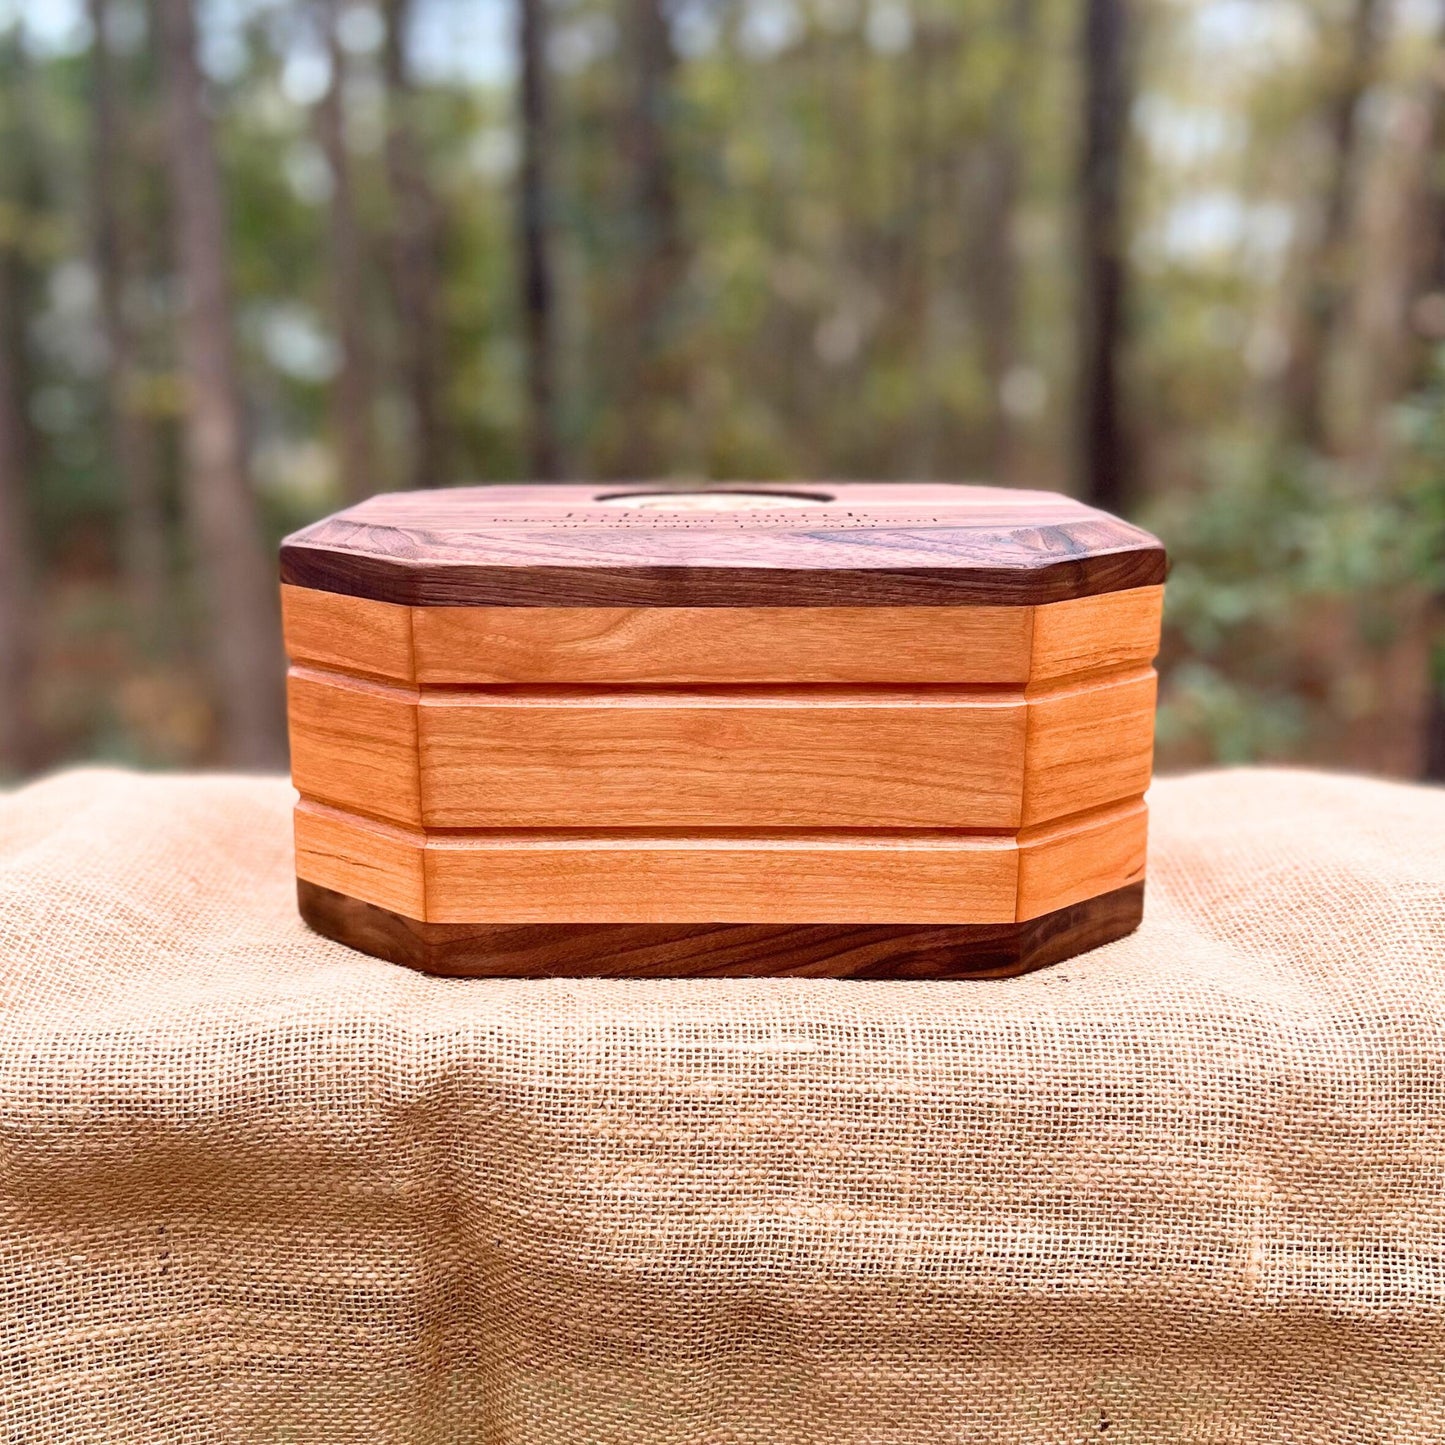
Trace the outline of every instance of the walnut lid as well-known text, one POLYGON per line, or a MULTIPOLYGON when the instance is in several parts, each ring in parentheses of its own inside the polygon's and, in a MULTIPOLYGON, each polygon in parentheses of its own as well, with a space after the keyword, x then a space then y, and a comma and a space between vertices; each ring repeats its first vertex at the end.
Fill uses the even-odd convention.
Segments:
POLYGON ((287 537, 280 552, 283 582, 399 604, 442 606, 664 606, 668 607, 1034 605, 1161 583, 1167 570, 1164 549, 1154 536, 1098 510, 1056 493, 940 483, 732 483, 689 488, 635 484, 481 486, 378 495, 287 537))

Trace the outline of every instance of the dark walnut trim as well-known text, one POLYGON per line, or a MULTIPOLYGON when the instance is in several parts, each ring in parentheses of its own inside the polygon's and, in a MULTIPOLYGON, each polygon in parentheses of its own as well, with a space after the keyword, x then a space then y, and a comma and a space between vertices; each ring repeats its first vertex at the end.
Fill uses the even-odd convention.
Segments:
POLYGON ((608 511, 610 494, 580 487, 465 488, 377 496, 292 535, 281 546, 281 580, 292 585, 411 606, 679 607, 1036 605, 1159 584, 1167 572, 1164 549, 1152 535, 1074 500, 1053 494, 943 485, 844 484, 796 515, 783 508, 717 517, 608 511))
POLYGON ((360 951, 432 974, 455 977, 568 977, 675 978, 779 976, 917 980, 1003 977, 1030 972, 1126 936, 1138 928, 1143 912, 1144 883, 1110 892, 1023 923, 973 925, 527 924, 426 924, 326 888, 298 880, 298 901, 302 917, 314 931, 360 951))
POLYGON ((307 543, 287 542, 281 553, 282 583, 409 606, 620 607, 1032 606, 1163 583, 1166 572, 1165 551, 1158 545, 1025 567, 950 566, 891 570, 682 566, 506 566, 413 563, 327 549, 307 543))

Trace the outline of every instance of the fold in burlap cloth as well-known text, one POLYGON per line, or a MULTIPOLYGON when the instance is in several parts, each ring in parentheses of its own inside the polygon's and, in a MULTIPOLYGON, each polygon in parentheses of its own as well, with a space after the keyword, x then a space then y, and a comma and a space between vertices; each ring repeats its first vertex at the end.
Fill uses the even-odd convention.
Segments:
POLYGON ((0 798, 0 1313, 0 1415, 9 1441, 519 1442, 523 1445, 824 1442, 1438 1441, 1445 1437, 1445 792, 1309 774, 1236 772, 1157 784, 1147 923, 1133 939, 1016 981, 442 982, 310 936, 294 914, 287 785, 273 781, 71 773, 0 798))

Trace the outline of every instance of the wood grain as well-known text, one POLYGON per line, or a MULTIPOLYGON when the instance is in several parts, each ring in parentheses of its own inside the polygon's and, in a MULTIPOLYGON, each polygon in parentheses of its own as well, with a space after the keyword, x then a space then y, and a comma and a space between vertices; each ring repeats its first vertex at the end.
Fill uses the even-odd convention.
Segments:
POLYGON ((1021 822, 1026 827, 1145 793, 1151 776, 1157 678, 1152 668, 1136 673, 1038 691, 1028 690, 1026 757, 1021 822))
MULTIPOLYGON (((504 693, 427 691, 420 699, 420 756, 423 821, 430 827, 1014 828, 1019 823, 1024 764, 1025 709, 1022 697, 934 690, 919 694, 830 688, 812 693, 803 689, 504 693)), ((349 693, 340 687, 330 715, 344 727, 349 693)))
POLYGON ((297 872, 304 879, 394 909, 382 896, 413 889, 418 858, 422 863, 424 905, 416 917, 430 922, 956 922, 1013 921, 1016 901, 1017 851, 1012 836, 938 833, 778 833, 766 835, 479 831, 457 835, 412 833, 303 798, 296 812, 297 872), (314 841, 315 828, 325 825, 320 841, 314 841))
POLYGON ((1028 683, 1034 687, 1088 674, 1148 666, 1158 653, 1164 588, 1155 585, 1060 602, 1032 609, 1031 647, 1028 683))
POLYGON ((902 925, 632 924, 427 924, 301 879, 297 885, 302 918, 318 933, 364 952, 430 973, 454 977, 565 977, 672 978, 774 976, 917 980, 1003 977, 1029 972, 1126 936, 1138 927, 1143 911, 1143 883, 1095 896, 1021 923, 928 926, 902 925))
POLYGON ((428 918, 425 879, 425 836, 372 821, 364 821, 334 809, 303 801, 294 811, 294 841, 298 877, 388 910, 420 920, 428 918))
POLYGON ((1163 588, 1139 588, 1037 607, 625 608, 408 607, 289 585, 281 587, 287 652, 294 662, 420 685, 555 684, 861 683, 1021 685, 1149 663, 1157 650, 1163 588))
POLYGON ((1147 845, 1147 810, 1142 798, 1026 830, 1018 835, 1019 861, 1016 919, 1026 920, 1051 912, 1096 895, 1144 882, 1147 845))
POLYGON ((293 661, 365 676, 408 682, 415 680, 412 628, 413 610, 394 604, 299 587, 281 586, 283 634, 287 656, 293 661))
POLYGON ((828 484, 826 503, 715 514, 626 510, 592 487, 461 488, 375 497, 286 538, 280 553, 283 583, 406 605, 550 607, 682 607, 1035 605, 1163 583, 1166 557, 1156 538, 1106 514, 1055 494, 980 487, 828 484))
POLYGON ((297 874, 315 883, 432 923, 998 923, 1018 921, 1141 880, 1144 812, 1137 800, 1022 835, 901 832, 680 833, 493 830, 451 834, 412 832, 303 799, 296 812, 297 874))
POLYGON ((287 690, 292 782, 299 793, 388 820, 419 827, 423 819, 417 716, 418 692, 336 674, 293 667, 288 673, 287 690))
POLYGON ((893 608, 863 607, 685 608, 424 607, 413 610, 417 679, 424 684, 489 683, 661 684, 872 683, 1024 684, 1029 675, 1032 610, 1019 607, 893 608))
POLYGON ((289 678, 293 781, 303 795, 409 826, 436 828, 1018 828, 1143 794, 1151 768, 1155 677, 1152 670, 1041 692, 853 689, 521 690, 411 689, 294 667, 289 678))
POLYGON ((441 922, 785 922, 789 923, 988 922, 1012 918, 1017 892, 1017 851, 1011 838, 949 834, 821 834, 799 832, 769 835, 584 835, 482 833, 429 838, 426 849, 427 920, 441 922))

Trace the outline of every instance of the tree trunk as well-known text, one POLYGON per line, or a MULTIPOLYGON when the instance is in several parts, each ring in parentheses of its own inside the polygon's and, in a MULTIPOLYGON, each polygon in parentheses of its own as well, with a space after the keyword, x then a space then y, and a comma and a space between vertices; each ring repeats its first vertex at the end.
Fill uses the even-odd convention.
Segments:
POLYGON ((1422 779, 1433 782, 1445 782, 1445 597, 1436 597, 1433 608, 1435 641, 1428 655, 1429 687, 1425 727, 1425 740, 1422 779))
POLYGON ((1032 0, 1009 0, 1006 17, 1008 57, 991 112, 987 150, 983 214, 986 220, 979 228, 977 294, 985 365, 992 397, 991 475, 994 480, 1017 484, 1023 481, 1024 461, 1019 427, 1008 402, 1009 379, 1019 363, 1020 270, 1016 248, 1015 229, 1026 164, 1021 101, 1027 87, 1033 29, 1032 0))
POLYGON ((552 480, 562 475, 555 421, 555 291, 550 252, 551 197, 550 190, 550 105, 547 60, 547 0, 518 0, 520 78, 519 91, 522 158, 519 180, 519 243, 528 371, 528 449, 530 472, 538 480, 552 480))
POLYGON ((23 775, 38 763, 38 743, 32 713, 35 621, 32 567, 33 543, 29 524, 24 436, 19 381, 14 363, 24 327, 16 311, 18 300, 15 259, 8 249, 0 253, 0 775, 23 775))
MULTIPOLYGON (((26 400, 30 391, 30 354, 27 324, 35 282, 12 232, 0 236, 0 776, 27 774, 41 764, 41 741, 34 710, 34 681, 39 610, 35 593, 35 543, 30 514, 33 437, 26 418, 26 400)), ((16 29, 2 39, 5 83, 14 99, 13 126, 0 136, 0 200, 13 212, 12 225, 26 226, 43 203, 40 169, 33 147, 34 98, 23 35, 16 29)))
POLYGON ((255 499, 249 481, 231 309, 226 277, 226 230, 219 167, 198 59, 192 0, 159 0, 162 49, 169 95, 168 125, 175 248, 186 299, 180 325, 180 352, 187 380, 185 497, 202 594, 208 606, 211 644, 219 695, 222 745, 226 761, 242 767, 276 767, 286 756, 274 566, 261 545, 255 499))
POLYGON ((623 366, 625 386, 624 411, 629 418, 622 454, 627 473, 640 478, 665 470, 669 461, 657 423, 661 404, 677 389, 675 358, 669 355, 667 331, 670 311, 685 264, 677 188, 668 125, 674 102, 674 82, 677 60, 662 0, 628 0, 625 22, 633 92, 625 127, 625 148, 630 170, 630 211, 636 239, 623 366))
POLYGON ((1361 102, 1371 81, 1381 43, 1381 0, 1355 0, 1346 54, 1328 102, 1329 164, 1316 242, 1306 262, 1308 274, 1284 379, 1285 422, 1288 435, 1296 442, 1314 448, 1325 447, 1330 440, 1325 391, 1328 364, 1349 287, 1349 241, 1356 201, 1361 102))
POLYGON ((125 309, 131 249, 120 203, 125 181, 127 118, 118 92, 108 33, 110 0, 88 0, 94 38, 91 85, 93 246, 98 280, 100 316, 107 352, 106 397, 109 440, 123 490, 122 561, 130 613, 141 637, 148 645, 158 641, 166 585, 167 563, 166 531, 155 433, 136 406, 140 371, 137 341, 125 309))
POLYGON ((317 127, 332 181, 328 221, 328 243, 334 316, 340 347, 340 362, 333 398, 343 494, 350 503, 361 500, 377 491, 374 438, 374 373, 366 319, 365 245, 355 203, 345 121, 346 54, 337 34, 343 0, 323 0, 318 17, 324 29, 331 67, 330 84, 317 106, 317 127))
POLYGON ((410 481, 413 487, 439 486, 448 482, 449 441, 444 418, 439 293, 440 225, 438 204, 428 182, 411 117, 413 96, 406 56, 406 42, 411 0, 386 0, 383 68, 388 110, 386 161, 394 214, 391 251, 393 287, 401 329, 401 371, 412 424, 410 481))
POLYGON ((909 158, 900 168, 903 172, 902 236, 896 254, 896 270, 890 290, 896 298, 896 316, 903 329, 903 352, 916 378, 912 407, 902 435, 890 451, 903 462, 902 479, 930 480, 937 475, 940 425, 943 411, 938 399, 936 370, 939 345, 934 310, 937 248, 935 230, 938 153, 933 124, 936 91, 947 88, 948 61, 954 55, 955 31, 947 22, 922 16, 916 23, 905 62, 898 67, 901 154, 909 158), (936 84, 940 73, 946 78, 942 88, 936 84))
MULTIPOLYGON (((1445 53, 1445 13, 1442 17, 1436 35, 1434 62, 1429 68, 1422 97, 1425 159, 1419 193, 1420 230, 1427 238, 1421 249, 1414 309, 1419 320, 1432 300, 1437 314, 1445 297, 1445 168, 1445 53)), ((1438 587, 1425 610, 1429 635, 1426 658, 1427 696, 1422 758, 1422 778, 1432 782, 1445 782, 1445 587, 1438 587)), ((1438 320, 1416 346, 1416 363, 1424 386, 1438 388, 1441 384, 1438 359, 1443 338, 1438 320)), ((1438 475, 1433 478, 1435 487, 1445 490, 1445 482, 1438 475)), ((1435 516, 1445 515, 1445 507, 1436 502, 1435 516)))
POLYGON ((1131 99, 1127 0, 1085 0, 1083 27, 1084 90, 1083 147, 1080 176, 1079 356, 1078 360, 1079 468, 1081 494, 1092 503, 1117 512, 1128 505, 1132 492, 1131 457, 1123 411, 1122 370, 1127 282, 1123 209, 1123 174, 1131 99))

